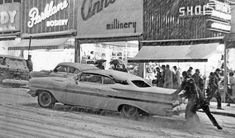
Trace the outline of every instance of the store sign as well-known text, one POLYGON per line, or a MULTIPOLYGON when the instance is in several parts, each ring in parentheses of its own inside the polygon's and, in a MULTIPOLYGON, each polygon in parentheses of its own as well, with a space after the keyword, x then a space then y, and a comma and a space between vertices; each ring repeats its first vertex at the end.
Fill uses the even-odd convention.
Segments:
POLYGON ((83 0, 82 6, 81 9, 81 15, 83 20, 87 20, 96 14, 100 12, 104 9, 108 7, 109 5, 114 4, 116 0, 103 0, 94 2, 89 0, 83 0))
POLYGON ((229 32, 231 28, 231 26, 227 24, 217 22, 213 22, 212 24, 211 22, 211 29, 215 29, 222 30, 229 32))
POLYGON ((208 5, 195 5, 197 6, 192 6, 180 7, 179 10, 179 15, 180 17, 191 16, 206 15, 210 15, 211 13, 211 9, 212 11, 211 7, 210 9, 208 5))
POLYGON ((41 13, 40 10, 36 7, 34 7, 29 10, 29 20, 27 24, 29 28, 31 28, 40 23, 44 21, 46 21, 46 25, 47 27, 64 26, 68 24, 68 19, 64 19, 52 20, 48 21, 49 18, 68 8, 69 3, 67 2, 69 1, 65 0, 62 2, 57 3, 59 4, 54 4, 54 1, 52 1, 46 5, 43 11, 41 13))
POLYGON ((19 9, 20 5, 18 4, 4 4, 0 5, 0 32, 11 31, 19 31, 20 29, 19 18, 20 14, 19 13, 19 9))
POLYGON ((190 6, 180 7, 179 10, 179 17, 189 17, 203 15, 208 15, 223 19, 227 20, 231 20, 231 16, 230 14, 231 12, 230 5, 227 3, 220 2, 216 0, 209 0, 209 3, 208 3, 204 5, 200 5, 190 6))
POLYGON ((143 0, 127 0, 129 1, 123 0, 80 0, 78 3, 79 7, 78 12, 78 37, 81 38, 97 38, 106 37, 135 36, 139 35, 143 33, 143 0))

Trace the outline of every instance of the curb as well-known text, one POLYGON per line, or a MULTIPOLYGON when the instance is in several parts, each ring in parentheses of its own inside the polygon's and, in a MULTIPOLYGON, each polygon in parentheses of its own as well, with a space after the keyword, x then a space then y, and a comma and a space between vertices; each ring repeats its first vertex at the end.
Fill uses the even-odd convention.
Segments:
MULTIPOLYGON (((212 115, 213 114, 226 116, 233 117, 235 117, 235 114, 226 112, 222 112, 216 111, 211 110, 212 115)), ((205 111, 202 111, 200 108, 199 112, 203 112, 205 111)))

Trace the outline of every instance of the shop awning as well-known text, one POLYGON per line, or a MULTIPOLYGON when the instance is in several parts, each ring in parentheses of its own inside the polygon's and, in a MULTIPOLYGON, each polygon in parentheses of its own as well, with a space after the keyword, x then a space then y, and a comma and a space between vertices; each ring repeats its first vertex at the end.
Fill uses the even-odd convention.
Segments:
POLYGON ((134 62, 138 63, 143 62, 141 63, 148 62, 207 62, 208 60, 209 55, 217 51, 218 50, 218 46, 221 46, 221 44, 217 43, 209 43, 211 44, 207 44, 187 45, 167 46, 143 46, 136 56, 133 58, 128 60, 128 62, 134 62))
MULTIPOLYGON (((68 41, 70 39, 68 38, 55 38, 53 39, 32 39, 31 42, 31 48, 30 48, 31 50, 40 49, 54 49, 65 48, 69 48, 73 46, 72 42, 68 41)), ((14 44, 16 45, 10 46, 9 45, 8 50, 28 50, 29 45, 29 41, 31 40, 28 39, 24 39, 22 40, 18 43, 14 44)))

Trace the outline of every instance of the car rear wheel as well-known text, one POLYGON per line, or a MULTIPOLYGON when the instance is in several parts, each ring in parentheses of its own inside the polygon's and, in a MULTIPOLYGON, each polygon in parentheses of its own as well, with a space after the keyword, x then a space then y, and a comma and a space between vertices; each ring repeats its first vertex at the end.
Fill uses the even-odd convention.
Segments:
POLYGON ((140 110, 137 108, 133 106, 127 105, 123 105, 121 109, 121 112, 122 116, 127 118, 136 120, 139 119, 140 115, 140 110))
POLYGON ((46 108, 52 108, 53 107, 55 103, 55 99, 52 94, 46 91, 42 91, 44 92, 40 92, 38 96, 38 103, 41 107, 46 108))

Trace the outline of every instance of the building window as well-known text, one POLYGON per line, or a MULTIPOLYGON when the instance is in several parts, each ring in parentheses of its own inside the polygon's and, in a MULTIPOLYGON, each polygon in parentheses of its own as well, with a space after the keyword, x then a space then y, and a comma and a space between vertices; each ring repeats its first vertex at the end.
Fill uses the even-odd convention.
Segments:
POLYGON ((14 0, 14 2, 17 2, 21 3, 21 0, 14 0))
POLYGON ((5 3, 12 3, 12 0, 5 0, 5 3))

